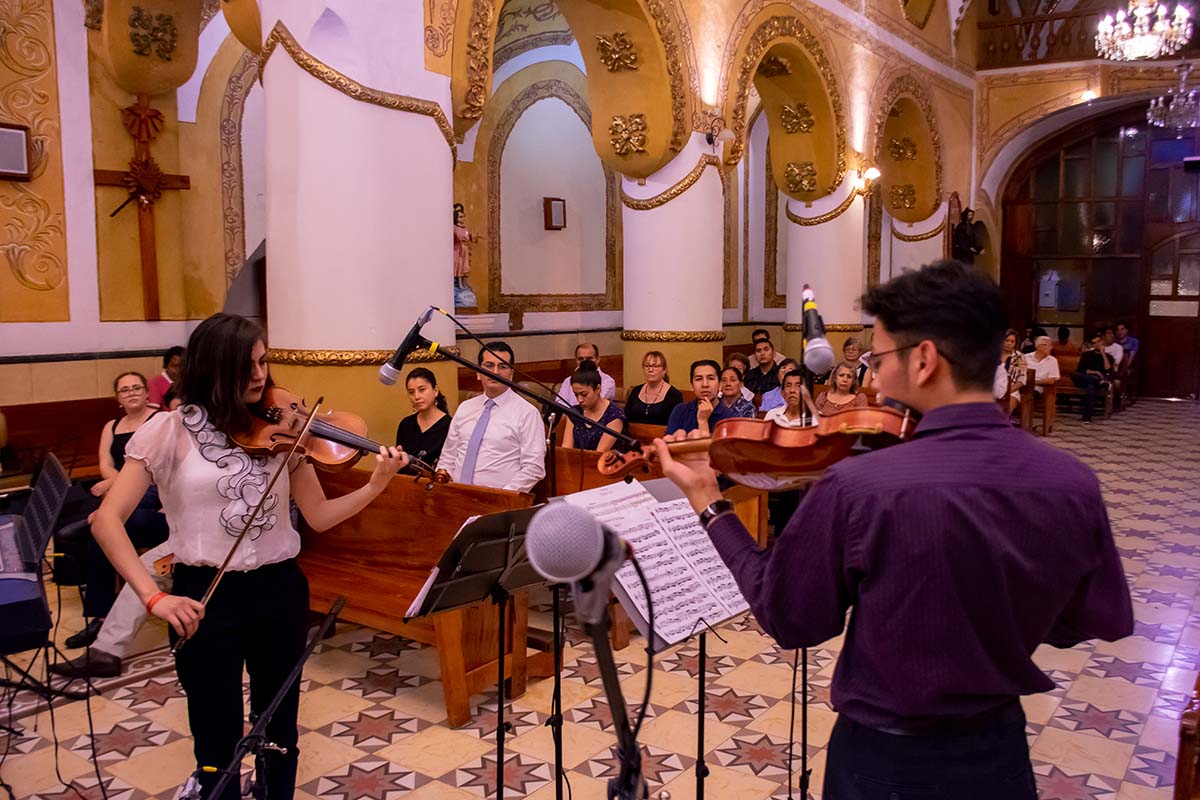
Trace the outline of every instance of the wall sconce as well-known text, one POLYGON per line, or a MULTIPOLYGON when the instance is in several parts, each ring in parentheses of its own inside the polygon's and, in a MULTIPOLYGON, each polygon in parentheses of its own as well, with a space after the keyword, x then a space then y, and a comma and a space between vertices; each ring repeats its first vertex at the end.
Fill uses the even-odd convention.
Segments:
POLYGON ((869 194, 872 190, 876 181, 881 177, 881 171, 877 168, 873 166, 867 168, 861 172, 855 183, 855 188, 857 192, 863 195, 869 194))
POLYGON ((734 140, 735 136, 732 130, 726 127, 723 118, 714 115, 711 120, 708 131, 706 133, 706 140, 709 145, 715 148, 718 143, 723 144, 734 140))
POLYGON ((1090 88, 1082 92, 1080 97, 1083 102, 1088 103, 1098 98, 1098 93, 1090 88))

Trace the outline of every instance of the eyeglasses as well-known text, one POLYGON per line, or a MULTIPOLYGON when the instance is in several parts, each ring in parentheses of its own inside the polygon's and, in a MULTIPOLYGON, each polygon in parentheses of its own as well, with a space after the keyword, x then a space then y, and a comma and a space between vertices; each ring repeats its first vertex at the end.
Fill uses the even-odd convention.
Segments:
POLYGON ((868 357, 868 365, 872 372, 877 372, 882 362, 882 358, 887 355, 903 352, 918 346, 919 342, 890 350, 873 353, 868 357))
POLYGON ((483 361, 480 366, 484 369, 490 372, 511 372, 513 368, 511 364, 506 362, 499 362, 483 361))
POLYGON ((665 366, 660 362, 647 362, 643 364, 643 369, 661 369, 665 366))
POLYGON ((125 396, 142 394, 146 392, 146 386, 133 386, 131 387, 125 387, 121 388, 116 392, 120 396, 125 396))

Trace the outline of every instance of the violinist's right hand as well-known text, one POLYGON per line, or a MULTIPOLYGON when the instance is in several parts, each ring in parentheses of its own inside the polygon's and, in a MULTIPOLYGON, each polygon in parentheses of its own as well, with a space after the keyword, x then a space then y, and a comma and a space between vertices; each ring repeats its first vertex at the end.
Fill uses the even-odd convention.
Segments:
POLYGON ((180 596, 169 595, 163 597, 154 604, 150 612, 154 616, 164 620, 170 624, 177 634, 186 639, 194 635, 199 624, 205 613, 205 608, 201 603, 193 599, 180 596))
POLYGON ((706 437, 698 430, 686 434, 682 431, 654 440, 654 446, 665 476, 674 482, 683 492, 696 512, 699 513, 709 505, 722 497, 717 481, 717 473, 712 469, 707 452, 682 454, 673 457, 668 447, 668 442, 675 442, 706 437))

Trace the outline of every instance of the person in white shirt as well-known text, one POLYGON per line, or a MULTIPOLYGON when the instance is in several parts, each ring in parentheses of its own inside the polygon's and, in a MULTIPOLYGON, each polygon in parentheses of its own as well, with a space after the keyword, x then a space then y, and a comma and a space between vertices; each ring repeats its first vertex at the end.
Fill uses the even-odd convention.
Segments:
MULTIPOLYGON (((438 465, 455 482, 528 493, 545 475, 546 432, 538 409, 503 384, 483 375, 478 375, 484 393, 460 404, 451 422, 438 465)), ((479 352, 478 362, 485 370, 504 377, 511 377, 514 352, 506 342, 493 342, 479 352)))
POLYGON ((1112 359, 1114 370, 1120 367, 1124 354, 1124 349, 1121 344, 1116 342, 1114 330, 1110 327, 1106 327, 1102 332, 1102 339, 1103 349, 1112 359))
POLYGON ((1050 354, 1052 343, 1051 337, 1045 335, 1037 337, 1035 342, 1036 350, 1026 360, 1026 366, 1035 371, 1035 391, 1040 395, 1046 385, 1052 385, 1058 382, 1060 375, 1058 360, 1050 354))
MULTIPOLYGON (((575 347, 576 370, 582 366, 583 362, 587 360, 594 362, 601 377, 601 385, 600 394, 603 399, 614 400, 616 395, 615 379, 602 371, 599 366, 599 354, 598 347, 592 343, 581 343, 575 347)), ((558 397, 563 404, 572 407, 578 404, 571 383, 571 378, 569 374, 560 385, 558 397)))
MULTIPOLYGON (((117 571, 128 581, 150 614, 170 622, 173 641, 185 636, 189 642, 176 654, 175 669, 187 697, 188 719, 197 765, 223 768, 231 762, 244 731, 243 669, 249 673, 252 709, 260 712, 276 693, 305 648, 308 630, 309 596, 307 580, 296 560, 302 542, 289 517, 289 497, 295 500, 309 527, 320 533, 340 523, 372 503, 409 459, 398 448, 383 448, 365 485, 341 497, 327 498, 311 463, 285 464, 286 455, 252 456, 232 439, 249 431, 269 383, 264 333, 255 322, 235 315, 215 314, 193 331, 179 387, 185 404, 177 411, 157 414, 138 428, 125 448, 126 461, 92 520, 92 533, 117 571), (171 595, 161 589, 138 556, 124 525, 152 483, 156 484, 170 531, 168 543, 174 556, 171 595), (199 603, 228 557, 228 569, 208 606, 199 603), (230 548, 245 529, 246 535, 235 554, 230 548)), ((293 797, 297 773, 299 682, 295 683, 267 727, 266 737, 282 750, 268 754, 267 795, 273 797, 293 797)), ((199 776, 203 795, 214 800, 237 800, 240 794, 237 780, 217 799, 211 793, 220 773, 206 772, 199 776)))
POLYGON ((785 404, 771 409, 765 414, 764 420, 771 421, 785 427, 800 427, 813 424, 816 419, 806 410, 807 391, 803 381, 803 375, 798 368, 787 373, 782 379, 781 392, 785 404))

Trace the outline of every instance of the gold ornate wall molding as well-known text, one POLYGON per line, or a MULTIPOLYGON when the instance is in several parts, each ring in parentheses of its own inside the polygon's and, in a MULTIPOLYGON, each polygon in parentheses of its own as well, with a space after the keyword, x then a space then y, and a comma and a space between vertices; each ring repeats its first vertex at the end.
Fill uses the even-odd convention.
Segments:
POLYGON ((944 235, 947 229, 947 223, 943 222, 931 231, 915 234, 906 234, 902 233, 895 227, 894 222, 891 226, 891 234, 896 240, 907 243, 913 243, 925 241, 944 235))
MULTIPOLYGON (((905 72, 891 78, 881 97, 873 106, 877 111, 872 131, 871 150, 874 164, 883 167, 885 174, 880 183, 887 184, 887 171, 885 161, 890 158, 894 164, 903 161, 912 161, 911 167, 922 174, 928 166, 933 166, 933 184, 931 196, 921 207, 929 210, 921 216, 926 218, 936 212, 942 201, 944 189, 944 158, 940 126, 933 102, 925 85, 913 74, 905 72), (931 152, 927 154, 921 153, 922 148, 914 144, 912 159, 900 159, 889 151, 885 160, 885 151, 889 150, 885 131, 892 114, 898 103, 906 99, 914 103, 920 112, 930 140, 931 152)), ((917 221, 907 218, 903 221, 917 221)))
POLYGON ((805 217, 795 214, 790 207, 790 202, 784 207, 788 221, 801 226, 814 226, 826 223, 844 214, 851 206, 856 197, 862 194, 858 189, 852 187, 843 201, 836 207, 828 212, 811 217, 805 217))
POLYGON ((573 34, 569 32, 557 32, 551 31, 524 37, 506 46, 496 48, 494 55, 493 73, 497 70, 506 62, 522 54, 542 47, 559 46, 567 46, 575 41, 573 34))
POLYGON ((552 78, 534 82, 518 94, 499 117, 488 144, 486 172, 488 207, 488 310, 493 312, 514 311, 581 311, 614 310, 622 308, 620 262, 621 216, 620 211, 620 176, 602 162, 606 183, 605 246, 605 292, 601 294, 505 294, 502 288, 501 205, 502 200, 501 163, 506 142, 521 115, 536 102, 548 99, 557 99, 567 104, 587 128, 591 130, 591 112, 586 101, 576 90, 563 80, 552 78))
POLYGON ((638 342, 665 343, 682 342, 717 342, 726 340, 726 333, 722 330, 694 331, 662 331, 640 330, 624 330, 620 335, 621 341, 638 342))
MULTIPOLYGON (((394 354, 392 350, 313 350, 278 348, 270 348, 268 356, 272 363, 296 366, 335 366, 342 367, 382 365, 394 354)), ((406 363, 427 363, 447 360, 440 351, 449 351, 456 355, 460 355, 459 347, 439 347, 439 353, 432 353, 427 350, 414 352, 406 358, 406 363)))
POLYGON ((877 191, 870 191, 865 197, 867 224, 867 289, 879 286, 881 274, 882 232, 883 204, 877 191))
POLYGON ((242 150, 242 124, 246 100, 260 72, 259 58, 247 49, 242 55, 231 73, 222 99, 220 123, 221 190, 224 243, 224 266, 226 286, 230 286, 243 267, 246 256, 243 165, 242 150))
POLYGON ((839 333, 855 333, 865 331, 865 327, 862 323, 844 324, 838 324, 825 324, 825 328, 826 332, 839 333))
POLYGON ((709 166, 721 167, 721 161, 719 157, 710 154, 706 154, 701 156, 696 165, 678 182, 662 192, 649 198, 641 199, 629 196, 622 187, 621 194, 621 201, 624 206, 633 210, 642 211, 651 210, 662 206, 679 197, 699 181, 705 169, 709 166))
POLYGON ((739 161, 745 150, 748 133, 747 120, 750 91, 758 65, 771 47, 783 43, 797 45, 812 63, 819 75, 833 112, 835 144, 835 167, 826 194, 833 192, 842 183, 847 166, 846 122, 842 98, 836 74, 820 40, 798 16, 775 15, 763 20, 749 36, 744 45, 739 42, 734 54, 740 54, 738 64, 730 126, 735 138, 729 146, 727 162, 731 165, 739 161))
POLYGON ((786 308, 786 294, 778 293, 778 240, 779 234, 778 213, 780 198, 780 191, 774 180, 769 146, 764 148, 764 185, 765 189, 764 208, 764 273, 763 302, 764 308, 786 308))
POLYGON ((300 68, 331 88, 355 100, 399 111, 427 116, 434 120, 446 141, 456 162, 457 150, 454 132, 440 105, 436 102, 383 91, 365 86, 315 58, 303 48, 281 21, 277 22, 264 42, 261 59, 260 75, 265 73, 266 66, 277 47, 281 47, 300 68))
POLYGON ((63 321, 69 319, 60 118, 56 68, 55 35, 50 2, 9 4, 0 25, 4 29, 0 39, 0 121, 29 127, 32 179, 28 182, 0 181, 0 317, 0 321, 63 321))

